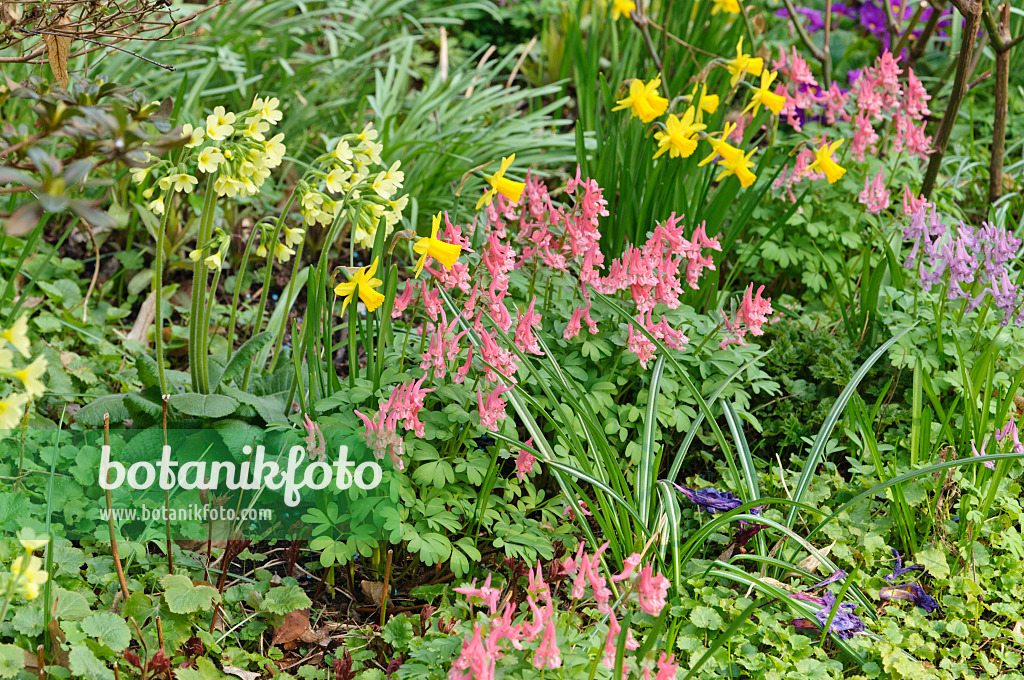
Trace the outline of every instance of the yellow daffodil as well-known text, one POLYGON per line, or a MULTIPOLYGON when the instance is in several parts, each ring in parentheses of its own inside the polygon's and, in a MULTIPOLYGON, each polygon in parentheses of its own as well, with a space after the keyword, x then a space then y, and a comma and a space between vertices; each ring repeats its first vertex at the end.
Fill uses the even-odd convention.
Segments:
POLYGON ((217 141, 222 140, 234 133, 234 125, 236 118, 235 114, 231 112, 227 112, 223 106, 218 106, 214 110, 206 119, 207 127, 207 136, 211 139, 217 141))
POLYGON ((668 116, 664 132, 659 131, 654 135, 659 144, 659 148, 653 158, 657 158, 667 152, 674 158, 678 157, 686 158, 693 154, 697 147, 696 133, 706 128, 704 124, 694 123, 696 112, 693 107, 689 107, 684 113, 681 119, 672 114, 668 116))
POLYGON ((21 315, 9 329, 0 332, 0 338, 9 343, 25 358, 30 357, 30 342, 27 334, 28 326, 27 316, 21 315))
POLYGON ((785 96, 773 93, 770 89, 772 84, 777 76, 777 72, 771 72, 767 70, 763 70, 761 74, 761 79, 760 86, 754 90, 750 102, 742 113, 752 110, 754 116, 756 116, 762 104, 774 114, 778 116, 786 102, 785 96))
POLYGON ((437 238, 443 214, 439 213, 433 218, 431 236, 419 239, 412 248, 420 257, 414 269, 414 274, 417 278, 425 266, 427 258, 433 258, 439 261, 446 270, 451 270, 461 254, 462 246, 442 241, 437 238))
POLYGON ((832 156, 835 152, 842 144, 844 140, 840 139, 831 144, 825 143, 815 151, 815 159, 807 168, 806 172, 811 172, 816 170, 824 173, 829 184, 833 184, 837 181, 845 174, 846 170, 837 164, 832 156))
POLYGON ((730 83, 733 87, 741 80, 746 72, 754 76, 760 76, 763 68, 763 60, 760 58, 753 58, 748 54, 742 52, 743 37, 741 36, 738 41, 736 49, 738 57, 726 63, 727 68, 731 75, 730 83))
POLYGON ((667 110, 668 100, 658 94, 661 83, 660 78, 656 77, 648 83, 638 79, 631 80, 629 96, 617 102, 617 106, 612 111, 631 109, 631 116, 639 117, 643 123, 648 123, 660 116, 667 110))
POLYGON ((39 356, 29 365, 19 370, 14 371, 12 374, 22 382, 29 398, 33 398, 44 393, 45 389, 45 385, 39 380, 46 371, 47 361, 43 356, 39 356))
POLYGON ((505 173, 515 160, 515 153, 508 157, 502 158, 499 170, 492 175, 484 175, 491 188, 478 200, 476 206, 477 210, 491 203, 495 195, 499 193, 506 197, 512 204, 518 204, 525 186, 523 182, 518 182, 505 178, 505 173))
POLYGON ((13 429, 17 427, 23 415, 23 409, 29 398, 27 394, 12 394, 5 398, 0 400, 0 431, 9 430, 13 429))
POLYGON ((612 19, 616 21, 623 16, 630 19, 630 15, 636 8, 636 3, 631 0, 613 0, 612 7, 612 19))
POLYGON ((725 169, 716 177, 716 181, 721 180, 731 175, 736 175, 740 182, 742 187, 746 188, 752 185, 756 180, 756 176, 751 170, 754 166, 754 162, 750 159, 755 150, 752 150, 745 155, 737 148, 735 153, 727 152, 717 164, 725 169))
POLYGON ((261 118, 275 124, 281 121, 283 116, 282 112, 278 110, 279 103, 279 99, 275 97, 262 99, 258 97, 254 100, 253 107, 261 118))
POLYGON ((713 7, 711 13, 713 15, 723 12, 730 14, 740 14, 741 9, 739 0, 713 0, 713 7))
MULTIPOLYGON (((691 99, 698 107, 700 112, 706 113, 710 115, 715 113, 720 103, 720 99, 718 95, 714 94, 711 95, 707 94, 707 85, 705 83, 700 86, 701 92, 698 100, 694 100, 698 87, 696 85, 691 93, 691 99)), ((700 115, 697 119, 700 120, 700 115)))
POLYGON ((39 587, 48 580, 48 573, 42 569, 42 562, 39 557, 28 555, 17 557, 11 564, 11 571, 15 586, 18 592, 27 600, 35 599, 39 593, 39 587))
POLYGON ((199 170, 206 173, 211 173, 215 171, 220 163, 224 161, 224 157, 222 153, 214 147, 206 147, 200 152, 197 160, 199 170))
POLYGON ((349 281, 338 284, 335 288, 336 295, 343 297, 342 315, 349 303, 356 294, 364 304, 369 312, 376 310, 385 300, 385 296, 376 290, 384 282, 374 277, 378 266, 378 257, 370 266, 361 268, 353 274, 349 281))
POLYGON ((726 141, 737 125, 730 123, 725 125, 724 129, 719 133, 706 137, 706 141, 711 145, 713 151, 698 163, 698 167, 709 163, 717 157, 733 157, 738 154, 742 155, 739 149, 733 147, 726 141), (716 140, 716 136, 721 137, 716 140))

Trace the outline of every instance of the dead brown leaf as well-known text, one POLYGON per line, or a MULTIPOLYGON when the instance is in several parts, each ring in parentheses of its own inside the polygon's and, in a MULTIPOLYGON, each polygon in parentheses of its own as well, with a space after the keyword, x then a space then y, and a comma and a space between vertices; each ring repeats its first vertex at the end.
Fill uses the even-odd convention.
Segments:
POLYGON ((362 591, 376 606, 382 606, 384 602, 385 590, 383 582, 375 582, 364 580, 360 582, 362 591))
MULTIPOLYGON (((67 68, 69 51, 73 38, 62 35, 43 34, 47 48, 47 57, 55 79, 61 87, 67 87, 69 81, 67 68)), ((54 29, 58 32, 63 32, 66 26, 71 23, 69 18, 65 15, 59 19, 54 29)))
POLYGON ((282 625, 275 630, 272 640, 272 645, 279 645, 287 649, 294 647, 298 642, 307 643, 318 642, 319 636, 310 628, 309 609, 300 609, 287 614, 282 625))
POLYGON ((239 668, 225 665, 223 668, 224 673, 240 678, 242 680, 257 680, 261 675, 259 672, 249 671, 239 668))
POLYGON ((155 315, 156 301, 154 292, 150 292, 140 307, 140 309, 132 328, 127 336, 127 340, 134 340, 148 346, 146 334, 147 330, 153 323, 155 319, 155 315))

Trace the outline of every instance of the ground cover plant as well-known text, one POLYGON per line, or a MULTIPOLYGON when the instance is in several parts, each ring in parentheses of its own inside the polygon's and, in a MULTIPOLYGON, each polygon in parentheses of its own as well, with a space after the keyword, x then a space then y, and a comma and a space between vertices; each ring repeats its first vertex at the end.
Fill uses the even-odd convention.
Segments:
POLYGON ((409 2, 405 0, 133 2, 0 2, 0 164, 0 678, 217 680, 397 678, 1021 678, 1024 651, 1021 513, 1024 406, 1023 80, 1013 66, 1024 48, 1024 9, 1011 2, 670 0, 409 2))

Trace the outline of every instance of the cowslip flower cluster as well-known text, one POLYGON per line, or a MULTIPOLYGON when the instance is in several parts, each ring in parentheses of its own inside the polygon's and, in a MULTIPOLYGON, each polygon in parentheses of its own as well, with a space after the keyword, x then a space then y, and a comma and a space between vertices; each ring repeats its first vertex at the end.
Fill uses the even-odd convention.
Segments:
MULTIPOLYGON (((453 589, 472 605, 485 607, 485 621, 475 620, 471 634, 464 637, 460 652, 449 672, 449 680, 487 680, 494 678, 498 660, 513 649, 534 668, 541 670, 562 668, 565 640, 559 641, 556 607, 556 585, 545 581, 542 565, 538 562, 536 567, 527 571, 526 603, 520 615, 511 601, 500 607, 501 589, 492 586, 492 576, 488 576, 480 587, 476 581, 453 589)), ((614 668, 617 646, 624 635, 624 648, 631 652, 640 648, 630 629, 623 630, 615 611, 634 605, 656 617, 666 605, 669 581, 649 564, 640 568, 641 555, 634 554, 625 559, 622 572, 607 579, 601 572, 601 557, 610 544, 606 543, 592 554, 587 554, 585 543, 581 542, 575 555, 554 564, 554 578, 569 580, 568 595, 574 608, 591 601, 598 611, 608 617, 608 628, 602 661, 606 668, 614 668), (617 606, 612 587, 616 582, 629 591, 617 606)), ((678 667, 673 655, 652 651, 649 658, 626 659, 623 670, 628 670, 631 661, 649 678, 651 665, 657 667, 657 680, 673 678, 678 667)))
POLYGON ((18 425, 24 415, 26 406, 35 398, 42 395, 46 389, 42 380, 47 368, 47 360, 41 355, 25 365, 17 366, 15 360, 16 353, 26 360, 31 359, 31 345, 28 335, 28 317, 23 315, 9 328, 0 330, 0 376, 15 379, 24 391, 12 393, 0 400, 0 431, 13 429, 18 425))
POLYGON ((948 287, 947 296, 949 300, 963 299, 968 311, 975 309, 989 297, 1002 314, 1000 325, 1005 326, 1012 320, 1018 325, 1024 325, 1024 314, 1018 288, 1010 274, 1009 264, 1019 251, 1023 242, 1006 229, 985 222, 979 230, 962 222, 955 230, 949 229, 939 216, 935 206, 925 202, 911 217, 908 224, 903 228, 903 238, 911 247, 903 266, 917 271, 922 289, 927 292, 935 285, 945 282, 948 287))

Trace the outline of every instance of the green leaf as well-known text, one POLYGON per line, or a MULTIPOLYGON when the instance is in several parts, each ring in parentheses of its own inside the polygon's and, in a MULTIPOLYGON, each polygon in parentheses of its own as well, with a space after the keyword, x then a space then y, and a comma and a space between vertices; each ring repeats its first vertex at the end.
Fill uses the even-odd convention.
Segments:
POLYGON ((2 644, 0 647, 0 678, 14 678, 24 667, 24 663, 26 651, 12 644, 2 644))
POLYGON ((272 339, 273 335, 268 331, 264 331, 250 338, 233 354, 220 377, 219 384, 225 384, 244 372, 246 368, 252 364, 254 358, 267 343, 272 339))
POLYGON ((99 660, 90 648, 84 645, 77 645, 72 647, 69 657, 69 667, 73 676, 83 678, 87 680, 114 680, 114 675, 111 669, 105 664, 99 660))
POLYGON ((916 561, 924 566, 928 573, 936 578, 943 579, 948 577, 950 573, 950 569, 946 560, 945 554, 936 547, 916 553, 915 557, 916 561))
POLYGON ((386 643, 391 645, 395 649, 406 649, 413 636, 413 629, 412 624, 409 618, 405 616, 397 616, 390 619, 383 629, 383 638, 386 643))
POLYGON ((716 630, 722 626, 723 620, 716 610, 707 607, 699 606, 693 609, 690 616, 690 621, 700 628, 716 630))
POLYGON ((141 354, 137 357, 135 365, 140 379, 144 386, 149 387, 160 385, 159 376, 159 368, 155 359, 146 354, 141 354))
POLYGON ((239 402, 233 398, 222 395, 213 394, 207 395, 188 393, 171 395, 169 399, 169 405, 179 412, 191 416, 210 418, 220 418, 230 415, 237 409, 239 402))
POLYGON ((120 423, 129 418, 130 414, 124 403, 124 395, 105 395, 95 400, 78 411, 74 416, 74 422, 89 427, 102 427, 104 419, 104 414, 110 413, 110 424, 120 423))
POLYGON ((121 617, 110 612, 98 612, 83 620, 80 625, 83 632, 114 652, 118 653, 126 649, 131 640, 131 634, 127 625, 121 617))
POLYGON ((196 586, 188 577, 180 574, 165 575, 160 581, 165 590, 164 595, 165 600, 172 613, 183 614, 212 610, 213 601, 220 601, 220 596, 214 587, 204 585, 196 586))
POLYGON ((227 675, 217 668, 211 660, 202 656, 197 658, 196 663, 196 668, 179 668, 174 671, 174 675, 177 680, 221 680, 228 677, 227 675))
POLYGON ((261 606, 262 610, 268 613, 286 615, 294 611, 310 607, 311 601, 299 585, 285 585, 279 587, 271 588, 266 595, 261 606))

